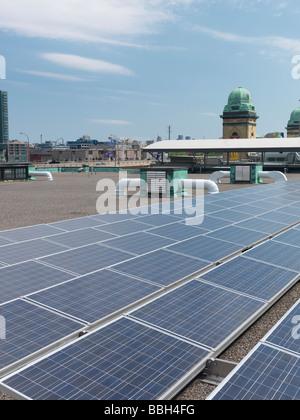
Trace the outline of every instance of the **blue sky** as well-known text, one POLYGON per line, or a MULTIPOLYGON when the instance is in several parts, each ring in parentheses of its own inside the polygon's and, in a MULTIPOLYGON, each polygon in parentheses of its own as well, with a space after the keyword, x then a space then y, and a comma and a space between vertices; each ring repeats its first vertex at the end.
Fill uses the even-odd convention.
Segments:
POLYGON ((296 0, 66 0, 11 0, 1 5, 0 26, 0 54, 6 58, 6 80, 0 80, 0 89, 9 91, 10 139, 25 139, 19 132, 27 133, 31 142, 38 142, 42 133, 44 141, 61 139, 72 140, 86 134, 99 140, 106 140, 110 133, 122 137, 155 139, 159 135, 167 139, 167 126, 172 125, 172 138, 177 138, 178 134, 195 138, 219 138, 222 134, 222 121, 219 116, 222 112, 231 91, 240 86, 250 90, 259 115, 257 134, 263 136, 270 131, 284 131, 292 111, 299 106, 300 92, 300 70, 296 66, 300 59, 300 3, 296 0))

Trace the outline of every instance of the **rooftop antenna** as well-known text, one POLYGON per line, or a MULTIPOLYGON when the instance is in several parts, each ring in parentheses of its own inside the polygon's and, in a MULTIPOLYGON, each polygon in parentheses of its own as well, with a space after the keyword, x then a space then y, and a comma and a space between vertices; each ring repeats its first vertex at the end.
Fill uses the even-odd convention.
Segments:
POLYGON ((169 125, 168 128, 168 140, 171 140, 171 125, 169 125))

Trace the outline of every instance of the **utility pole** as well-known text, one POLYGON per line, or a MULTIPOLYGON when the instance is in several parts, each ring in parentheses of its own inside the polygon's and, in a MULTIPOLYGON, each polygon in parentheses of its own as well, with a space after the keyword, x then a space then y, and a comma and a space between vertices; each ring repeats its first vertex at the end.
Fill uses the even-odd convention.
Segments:
POLYGON ((171 125, 169 125, 168 128, 168 140, 171 140, 171 125))

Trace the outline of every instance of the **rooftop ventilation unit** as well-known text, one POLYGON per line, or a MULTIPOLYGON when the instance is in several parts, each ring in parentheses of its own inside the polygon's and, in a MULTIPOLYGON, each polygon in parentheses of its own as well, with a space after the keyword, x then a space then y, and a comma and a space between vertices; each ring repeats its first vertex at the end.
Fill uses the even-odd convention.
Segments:
POLYGON ((141 186, 141 197, 146 197, 149 195, 163 197, 177 197, 182 196, 184 192, 181 187, 181 179, 188 179, 188 169, 164 167, 154 167, 150 168, 145 168, 141 169, 141 179, 144 181, 141 186))

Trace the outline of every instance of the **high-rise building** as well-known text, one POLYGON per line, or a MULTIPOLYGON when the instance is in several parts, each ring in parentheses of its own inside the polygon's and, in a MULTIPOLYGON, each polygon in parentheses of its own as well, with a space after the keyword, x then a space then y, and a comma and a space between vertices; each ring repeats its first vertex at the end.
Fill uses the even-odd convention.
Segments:
POLYGON ((0 144, 7 144, 9 140, 8 118, 8 96, 6 91, 0 91, 0 144))

